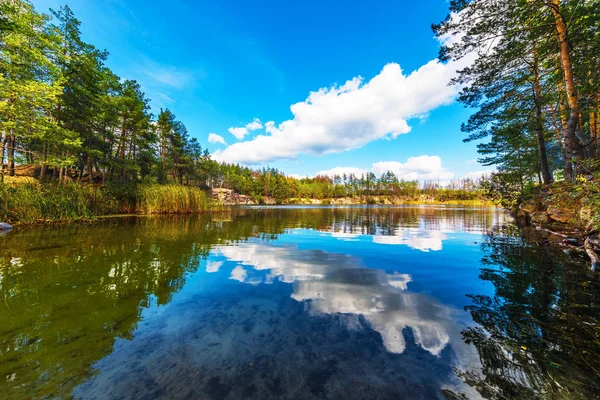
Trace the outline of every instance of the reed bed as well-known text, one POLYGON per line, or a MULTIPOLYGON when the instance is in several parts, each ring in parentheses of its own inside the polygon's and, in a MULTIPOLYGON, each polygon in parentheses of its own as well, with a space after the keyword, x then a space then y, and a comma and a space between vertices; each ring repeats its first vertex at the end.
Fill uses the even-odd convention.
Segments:
POLYGON ((211 209, 212 205, 210 200, 205 191, 198 188, 178 185, 140 185, 138 192, 136 207, 136 212, 142 214, 186 214, 199 213, 211 209))
POLYGON ((130 213, 141 214, 189 214, 205 212, 218 208, 204 191, 199 188, 175 185, 142 184, 138 185, 124 184, 101 187, 74 183, 56 184, 23 183, 19 184, 5 184, 0 184, 0 221, 16 224, 31 224, 93 219, 99 216, 130 213))

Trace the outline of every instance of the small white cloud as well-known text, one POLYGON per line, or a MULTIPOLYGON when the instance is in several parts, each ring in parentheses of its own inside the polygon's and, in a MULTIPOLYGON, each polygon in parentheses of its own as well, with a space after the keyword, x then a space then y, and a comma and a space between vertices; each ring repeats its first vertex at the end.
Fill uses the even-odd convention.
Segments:
POLYGON ((240 141, 251 131, 252 131, 264 128, 261 122, 258 118, 254 118, 253 121, 245 125, 245 127, 232 127, 227 130, 240 141))
POLYGON ((242 140, 247 133, 248 135, 248 129, 244 127, 240 127, 234 128, 236 127, 232 127, 227 130, 231 133, 231 134, 239 140, 242 140))
POLYGON ((393 172, 399 179, 409 180, 430 181, 446 181, 454 178, 454 173, 447 170, 442 166, 442 159, 438 156, 432 156, 425 155, 417 157, 411 157, 404 163, 393 161, 383 161, 372 164, 372 172, 379 176, 389 171, 393 172))
POLYGON ((264 128, 263 127, 263 126, 258 118, 254 118, 254 120, 246 125, 246 129, 249 131, 251 131, 264 128))
POLYGON ((463 176, 463 179, 468 179, 475 180, 475 181, 479 180, 483 177, 488 178, 492 173, 497 171, 494 169, 490 170, 485 170, 473 171, 469 172, 463 176))
POLYGON ((372 171, 378 177, 389 171, 393 172, 400 180, 438 181, 442 183, 446 182, 454 177, 454 174, 443 167, 441 157, 435 156, 422 155, 424 156, 411 157, 404 163, 396 161, 380 161, 372 164, 370 170, 367 170, 355 167, 335 167, 331 169, 317 172, 317 175, 323 175, 333 177, 334 175, 343 176, 344 172, 348 176, 353 174, 357 177, 372 171))
POLYGON ((219 135, 214 133, 210 133, 208 137, 208 142, 211 143, 219 143, 224 145, 228 145, 227 144, 225 140, 222 136, 219 135))
POLYGON ((352 167, 336 167, 331 169, 317 172, 316 176, 327 176, 332 177, 336 175, 341 176, 345 175, 349 176, 353 174, 358 177, 368 172, 360 168, 352 167))

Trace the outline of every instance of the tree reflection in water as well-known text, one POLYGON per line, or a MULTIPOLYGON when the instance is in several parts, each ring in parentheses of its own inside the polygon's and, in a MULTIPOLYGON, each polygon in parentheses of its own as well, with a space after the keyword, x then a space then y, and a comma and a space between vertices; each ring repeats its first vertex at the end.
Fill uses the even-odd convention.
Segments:
POLYGON ((597 275, 589 271, 586 264, 566 255, 558 248, 545 245, 545 240, 539 232, 519 232, 515 227, 505 226, 496 229, 482 244, 484 255, 480 279, 493 283, 496 296, 469 295, 474 304, 465 307, 479 326, 463 330, 464 340, 477 348, 482 364, 482 374, 473 371, 462 374, 463 379, 487 398, 495 399, 550 398, 596 398, 600 389, 600 336, 599 313, 600 287, 597 275))

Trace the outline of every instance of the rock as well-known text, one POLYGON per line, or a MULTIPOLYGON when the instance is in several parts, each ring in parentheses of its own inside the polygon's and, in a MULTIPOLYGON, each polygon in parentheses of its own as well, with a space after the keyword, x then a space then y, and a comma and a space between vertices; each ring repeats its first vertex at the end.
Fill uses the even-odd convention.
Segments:
POLYGON ((554 207, 549 207, 548 210, 549 217, 553 220, 563 223, 567 223, 573 217, 573 213, 567 210, 554 207))
POLYGON ((530 214, 530 218, 532 222, 533 223, 537 225, 547 224, 545 223, 549 222, 549 219, 548 215, 544 212, 534 212, 530 214))
POLYGON ((539 210, 540 208, 537 200, 535 199, 531 199, 525 201, 519 205, 519 209, 524 211, 528 213, 532 213, 539 210))
POLYGON ((251 205, 255 203, 250 196, 242 195, 235 193, 232 189, 217 188, 211 190, 211 199, 218 201, 226 205, 240 205, 247 204, 251 205))
POLYGON ((6 230, 10 230, 14 228, 10 225, 10 224, 2 222, 0 222, 0 231, 6 230))

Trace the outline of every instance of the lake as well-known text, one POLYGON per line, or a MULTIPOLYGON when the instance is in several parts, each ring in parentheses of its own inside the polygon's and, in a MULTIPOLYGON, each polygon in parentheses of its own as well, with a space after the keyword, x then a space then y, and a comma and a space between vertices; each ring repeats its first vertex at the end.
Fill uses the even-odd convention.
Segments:
POLYGON ((600 390, 599 310, 600 284, 584 258, 568 256, 557 246, 547 246, 548 239, 538 232, 522 233, 500 209, 453 206, 298 207, 240 208, 227 213, 203 216, 111 218, 95 224, 17 230, 0 237, 0 399, 60 398, 101 399, 191 398, 200 399, 336 399, 593 398, 600 390))

